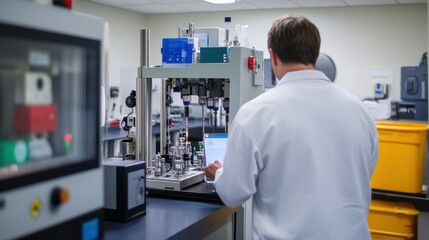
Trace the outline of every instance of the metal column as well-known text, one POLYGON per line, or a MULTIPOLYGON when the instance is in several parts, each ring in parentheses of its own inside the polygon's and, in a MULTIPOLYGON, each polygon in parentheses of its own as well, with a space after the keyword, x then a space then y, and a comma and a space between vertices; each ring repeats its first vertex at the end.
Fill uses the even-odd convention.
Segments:
POLYGON ((150 33, 148 29, 141 29, 141 51, 140 55, 141 65, 138 70, 138 76, 136 84, 136 118, 137 116, 136 126, 137 130, 136 135, 136 159, 146 161, 147 169, 150 170, 151 165, 151 161, 152 153, 151 155, 152 143, 152 126, 151 121, 152 105, 151 101, 152 93, 152 79, 148 78, 142 78, 143 67, 149 67, 149 39, 150 33))
POLYGON ((161 81, 161 96, 160 119, 160 150, 161 154, 167 154, 169 150, 167 147, 165 150, 164 152, 164 147, 166 147, 167 143, 167 134, 168 122, 169 120, 167 116, 167 80, 163 79, 161 81))

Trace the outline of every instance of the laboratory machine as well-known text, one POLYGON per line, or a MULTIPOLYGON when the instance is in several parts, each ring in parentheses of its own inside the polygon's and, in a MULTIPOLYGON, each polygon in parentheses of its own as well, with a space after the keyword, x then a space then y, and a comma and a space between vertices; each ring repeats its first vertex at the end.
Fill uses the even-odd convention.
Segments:
POLYGON ((191 49, 188 40, 196 41, 193 31, 194 25, 189 23, 188 38, 163 38, 163 67, 139 67, 139 76, 137 80, 136 115, 136 158, 146 160, 147 177, 146 175, 147 189, 181 190, 204 180, 204 154, 202 150, 202 138, 207 128, 211 128, 215 132, 219 131, 219 116, 221 111, 225 115, 224 132, 228 131, 229 124, 234 118, 240 106, 263 92, 264 81, 263 68, 263 52, 244 47, 236 47, 226 44, 222 47, 212 46, 191 49), (158 153, 152 153, 151 102, 152 79, 161 79, 160 144, 158 153), (209 111, 209 122, 201 118, 202 134, 199 141, 192 143, 189 138, 189 107, 192 102, 197 102, 200 106, 202 112, 209 111), (183 129, 177 134, 172 134, 171 105, 171 97, 172 92, 179 92, 184 106, 184 114, 183 129), (191 54, 197 54, 196 58, 187 58, 191 54), (195 59, 200 59, 196 63, 195 59))
POLYGON ((398 118, 412 120, 427 121, 428 117, 428 113, 427 80, 427 65, 422 63, 418 66, 410 67, 401 67, 401 98, 402 100, 397 103, 398 118))
MULTIPOLYGON (((149 30, 145 29, 141 31, 141 61, 136 82, 136 113, 135 117, 136 137, 136 144, 135 153, 136 159, 146 161, 146 189, 150 192, 170 192, 176 197, 191 188, 206 184, 198 184, 205 180, 203 169, 205 165, 202 143, 204 132, 228 132, 230 124, 239 110, 240 106, 264 92, 264 65, 263 52, 252 48, 242 47, 225 39, 223 46, 214 45, 202 47, 195 43, 199 41, 194 32, 194 24, 189 24, 186 37, 172 38, 163 39, 162 54, 162 66, 149 67, 149 30), (160 79, 160 99, 159 152, 153 152, 155 141, 152 132, 152 81, 160 79), (199 104, 203 116, 208 112, 208 122, 205 117, 200 118, 201 137, 195 141, 191 141, 190 134, 190 126, 189 108, 190 104, 199 104), (183 127, 177 132, 177 127, 172 119, 172 96, 174 92, 179 93, 184 106, 183 127)), ((237 214, 235 236, 250 237, 251 229, 251 200, 248 200, 237 214)), ((210 194, 215 194, 210 189, 210 194)))
POLYGON ((126 222, 140 216, 144 215, 146 211, 145 169, 145 161, 125 160, 122 158, 109 158, 103 160, 104 176, 105 185, 104 186, 105 212, 104 210, 106 220, 122 222, 126 222))
POLYGON ((40 5, 30 1, 5 0, 0 2, 0 175, 0 239, 92 239, 103 238, 103 178, 100 156, 99 132, 100 124, 100 90, 102 71, 102 58, 104 23, 102 19, 73 12, 68 9, 46 5, 40 5))

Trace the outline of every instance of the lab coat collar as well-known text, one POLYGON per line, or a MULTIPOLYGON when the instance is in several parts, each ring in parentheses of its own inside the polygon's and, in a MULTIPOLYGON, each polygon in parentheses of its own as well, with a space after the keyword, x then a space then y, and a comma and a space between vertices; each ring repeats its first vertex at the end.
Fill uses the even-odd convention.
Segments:
POLYGON ((316 70, 302 70, 298 71, 288 72, 278 83, 278 85, 284 84, 287 82, 301 80, 324 80, 330 82, 332 81, 328 79, 328 78, 323 72, 316 70))

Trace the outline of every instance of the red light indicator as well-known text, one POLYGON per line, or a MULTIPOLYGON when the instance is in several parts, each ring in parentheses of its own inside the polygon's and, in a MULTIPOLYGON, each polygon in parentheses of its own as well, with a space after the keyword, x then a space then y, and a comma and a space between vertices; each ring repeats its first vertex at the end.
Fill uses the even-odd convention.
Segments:
POLYGON ((72 134, 68 133, 66 135, 65 133, 64 140, 66 142, 71 142, 73 137, 72 138, 72 134))
POLYGON ((248 59, 248 66, 249 70, 253 70, 251 71, 255 70, 255 58, 254 56, 250 56, 248 59))

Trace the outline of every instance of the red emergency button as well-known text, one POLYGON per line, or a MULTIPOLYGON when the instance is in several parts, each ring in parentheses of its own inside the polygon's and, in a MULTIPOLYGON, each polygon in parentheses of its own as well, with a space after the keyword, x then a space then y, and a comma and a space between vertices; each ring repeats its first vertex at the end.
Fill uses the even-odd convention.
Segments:
POLYGON ((253 70, 251 71, 255 70, 255 58, 254 56, 250 56, 248 59, 248 66, 249 70, 253 70))
POLYGON ((69 201, 69 191, 66 189, 61 188, 59 187, 55 187, 51 193, 51 204, 56 207, 69 201))
POLYGON ((53 0, 53 4, 59 6, 67 8, 72 9, 73 1, 74 0, 53 0))

